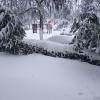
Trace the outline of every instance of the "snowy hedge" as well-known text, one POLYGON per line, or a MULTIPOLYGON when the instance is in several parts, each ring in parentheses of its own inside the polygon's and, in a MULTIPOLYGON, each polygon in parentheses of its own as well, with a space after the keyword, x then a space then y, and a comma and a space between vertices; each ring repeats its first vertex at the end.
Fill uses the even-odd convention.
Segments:
MULTIPOLYGON (((39 42, 35 43, 37 44, 33 43, 33 44, 25 42, 26 41, 22 41, 22 42, 17 43, 17 45, 10 50, 9 49, 5 52, 8 52, 15 55, 27 55, 35 53, 43 54, 43 55, 55 57, 64 58, 75 59, 79 60, 83 62, 87 62, 91 64, 98 65, 100 66, 100 59, 96 58, 98 57, 95 58, 95 56, 92 56, 88 54, 82 53, 80 53, 66 49, 67 50, 63 49, 65 50, 61 49, 56 48, 58 47, 61 47, 59 46, 55 47, 55 48, 53 47, 54 45, 52 46, 51 48, 50 43, 46 42, 48 43, 41 42, 43 41, 39 42), (43 45, 40 44, 44 43, 43 45), (47 47, 50 46, 50 48, 47 47)), ((73 45, 71 46, 72 45, 68 46, 73 49, 73 45)))
POLYGON ((12 11, 7 8, 3 7, 0 6, 0 49, 1 51, 5 51, 6 49, 10 49, 17 44, 17 42, 22 40, 25 35, 25 31, 23 30, 22 25, 19 19, 17 19, 19 18, 15 16, 12 11))

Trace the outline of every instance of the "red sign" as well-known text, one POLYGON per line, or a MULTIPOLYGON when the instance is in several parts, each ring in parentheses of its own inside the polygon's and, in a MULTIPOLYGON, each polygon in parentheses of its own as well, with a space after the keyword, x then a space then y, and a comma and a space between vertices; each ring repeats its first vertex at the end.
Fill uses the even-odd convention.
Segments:
POLYGON ((33 33, 37 33, 37 24, 32 24, 33 33))

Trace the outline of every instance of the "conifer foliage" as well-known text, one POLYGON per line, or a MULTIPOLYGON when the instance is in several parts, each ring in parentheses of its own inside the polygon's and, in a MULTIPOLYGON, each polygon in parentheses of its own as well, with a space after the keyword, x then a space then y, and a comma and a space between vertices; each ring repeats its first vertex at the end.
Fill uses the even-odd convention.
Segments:
POLYGON ((78 20, 79 28, 76 30, 78 30, 74 39, 74 43, 75 43, 77 50, 81 50, 79 49, 84 50, 85 49, 86 50, 93 51, 97 53, 99 53, 100 51, 99 47, 100 49, 100 29, 99 20, 97 16, 95 15, 97 14, 91 13, 84 13, 82 14, 81 14, 78 20))
POLYGON ((22 40, 25 35, 25 31, 23 30, 21 22, 18 18, 19 17, 16 17, 10 9, 0 6, 0 50, 4 50, 3 51, 9 50, 15 46, 16 46, 17 43, 22 40))

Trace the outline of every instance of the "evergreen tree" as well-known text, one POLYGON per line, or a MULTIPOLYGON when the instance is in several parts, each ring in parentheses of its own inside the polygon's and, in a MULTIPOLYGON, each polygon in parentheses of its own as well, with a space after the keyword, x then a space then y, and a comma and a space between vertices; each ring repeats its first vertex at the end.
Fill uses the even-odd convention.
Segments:
POLYGON ((25 31, 23 30, 22 25, 19 19, 17 19, 19 18, 15 16, 11 10, 6 10, 9 8, 1 7, 0 5, 0 48, 4 50, 10 49, 16 45, 17 43, 18 42, 22 40, 25 35, 25 31))
POLYGON ((79 27, 78 31, 74 39, 74 43, 75 43, 77 51, 78 50, 87 50, 92 51, 93 50, 98 53, 100 52, 100 29, 99 20, 97 16, 93 13, 84 13, 82 14, 81 14, 78 21, 79 27))

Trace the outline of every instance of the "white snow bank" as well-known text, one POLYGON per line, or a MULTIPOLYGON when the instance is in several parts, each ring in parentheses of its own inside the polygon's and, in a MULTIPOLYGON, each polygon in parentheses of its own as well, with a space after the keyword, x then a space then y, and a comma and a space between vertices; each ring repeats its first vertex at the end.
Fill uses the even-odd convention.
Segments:
POLYGON ((63 53, 67 51, 68 53, 68 51, 71 52, 75 52, 73 51, 73 47, 71 44, 70 46, 67 44, 63 44, 50 41, 44 40, 34 40, 30 39, 32 40, 28 39, 24 39, 23 42, 29 44, 30 45, 31 43, 32 46, 36 46, 40 48, 43 48, 49 51, 59 52, 63 52, 63 53))
POLYGON ((54 58, 36 54, 34 54, 26 56, 17 56, 5 55, 0 53, 0 100, 100 100, 100 67, 91 65, 86 63, 84 63, 77 61, 65 59, 54 58))
POLYGON ((58 43, 67 44, 71 42, 74 37, 74 34, 73 36, 63 35, 55 35, 57 36, 53 36, 47 39, 50 41, 57 42, 58 43))

